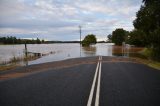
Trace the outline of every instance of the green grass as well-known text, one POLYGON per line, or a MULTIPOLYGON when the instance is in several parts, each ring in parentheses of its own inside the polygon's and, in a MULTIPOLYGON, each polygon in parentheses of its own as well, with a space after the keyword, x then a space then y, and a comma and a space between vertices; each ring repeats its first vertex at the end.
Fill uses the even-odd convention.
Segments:
POLYGON ((147 65, 149 66, 156 69, 160 70, 160 62, 151 62, 147 65))
POLYGON ((22 62, 38 59, 36 58, 40 58, 35 56, 29 55, 27 56, 29 57, 14 57, 9 60, 11 61, 9 61, 5 63, 5 62, 1 64, 0 65, 0 71, 2 71, 14 69, 20 66, 22 66, 24 65, 20 63, 22 62))
POLYGON ((148 48, 144 48, 143 50, 139 52, 141 54, 149 58, 151 57, 152 51, 152 50, 148 48))
POLYGON ((140 62, 145 64, 149 66, 150 67, 160 70, 160 62, 153 60, 151 54, 152 56, 152 50, 148 48, 144 48, 143 50, 139 52, 141 54, 148 58, 149 59, 138 59, 140 62))
POLYGON ((12 65, 6 65, 2 66, 4 65, 0 66, 0 71, 11 70, 9 69, 14 69, 20 66, 21 65, 14 64, 10 64, 12 65))

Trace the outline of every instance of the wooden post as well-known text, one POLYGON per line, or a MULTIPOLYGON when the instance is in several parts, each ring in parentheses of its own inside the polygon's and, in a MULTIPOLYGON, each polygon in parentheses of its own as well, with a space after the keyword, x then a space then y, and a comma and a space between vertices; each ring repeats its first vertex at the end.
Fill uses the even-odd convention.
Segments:
POLYGON ((122 55, 125 56, 125 51, 126 47, 124 46, 126 46, 124 41, 123 43, 122 41, 122 55))
POLYGON ((28 56, 27 45, 25 41, 25 49, 24 53, 25 51, 26 61, 26 66, 28 66, 28 56))
POLYGON ((25 42, 25 53, 26 59, 28 54, 27 51, 27 44, 25 42))

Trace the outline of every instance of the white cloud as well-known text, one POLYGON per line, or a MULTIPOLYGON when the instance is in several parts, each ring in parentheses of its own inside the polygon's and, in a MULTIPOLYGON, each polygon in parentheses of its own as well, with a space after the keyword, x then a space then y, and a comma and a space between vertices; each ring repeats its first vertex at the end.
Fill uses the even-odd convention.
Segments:
MULTIPOLYGON (((98 38, 102 39, 106 38, 106 35, 112 32, 116 28, 122 27, 128 30, 132 30, 133 28, 132 22, 135 18, 136 13, 139 9, 141 4, 141 0, 125 0, 121 1, 117 0, 65 0, 1 0, 0 3, 0 35, 8 34, 6 35, 15 34, 13 35, 19 34, 23 34, 27 36, 31 36, 35 33, 37 33, 37 36, 42 37, 53 40, 68 40, 79 39, 78 26, 82 25, 83 32, 83 36, 89 33, 97 34, 98 38)), ((21 36, 24 37, 26 36, 21 36)))

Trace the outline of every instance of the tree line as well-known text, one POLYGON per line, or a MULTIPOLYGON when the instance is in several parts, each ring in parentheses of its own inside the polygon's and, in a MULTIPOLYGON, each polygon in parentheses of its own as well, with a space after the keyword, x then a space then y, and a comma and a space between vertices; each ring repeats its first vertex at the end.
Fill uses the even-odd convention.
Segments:
POLYGON ((133 22, 134 28, 136 28, 132 31, 127 31, 121 28, 122 29, 117 29, 110 34, 108 36, 109 42, 112 42, 116 44, 117 45, 121 45, 123 41, 124 42, 125 42, 132 45, 138 46, 142 46, 147 48, 151 51, 151 55, 153 59, 160 61, 160 0, 142 0, 143 4, 142 4, 140 9, 136 14, 136 18, 133 22))
POLYGON ((34 39, 30 39, 32 40, 28 39, 18 39, 20 38, 17 39, 16 37, 10 36, 6 36, 8 37, 0 37, 0 44, 26 44, 24 43, 31 44, 40 44, 46 42, 43 40, 38 39, 40 38, 34 39))
POLYGON ((80 41, 50 41, 40 40, 39 38, 35 39, 19 39, 21 38, 17 39, 16 37, 12 36, 8 36, 6 37, 0 37, 0 44, 26 44, 24 43, 29 44, 42 44, 46 43, 44 44, 57 43, 80 43, 80 41))
POLYGON ((117 45, 122 45, 122 42, 126 42, 125 43, 139 47, 144 47, 146 45, 146 41, 144 40, 144 36, 145 36, 144 32, 143 32, 139 30, 128 31, 123 29, 124 28, 120 28, 116 29, 116 30, 111 33, 113 34, 109 34, 108 37, 108 42, 112 42, 116 44, 117 45))

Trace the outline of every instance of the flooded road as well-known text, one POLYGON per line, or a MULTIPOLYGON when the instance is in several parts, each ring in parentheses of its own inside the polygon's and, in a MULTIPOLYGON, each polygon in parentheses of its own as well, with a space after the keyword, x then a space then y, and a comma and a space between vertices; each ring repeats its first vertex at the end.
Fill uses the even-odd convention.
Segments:
MULTIPOLYGON (((122 47, 118 46, 114 46, 114 44, 110 43, 101 43, 87 47, 80 47, 80 44, 78 43, 64 43, 62 44, 27 44, 27 48, 28 52, 39 53, 43 54, 42 55, 42 56, 33 60, 28 60, 27 63, 29 65, 55 61, 63 60, 71 58, 83 57, 98 56, 98 55, 105 56, 123 56, 128 57, 133 53, 142 50, 142 48, 136 49, 130 46, 125 48, 125 53, 122 53, 122 47)), ((12 58, 24 58, 24 50, 25 46, 23 44, 21 45, 0 45, 0 63, 6 63, 12 60, 14 59, 12 58)), ((27 62, 19 61, 23 64, 24 64, 27 62)))

